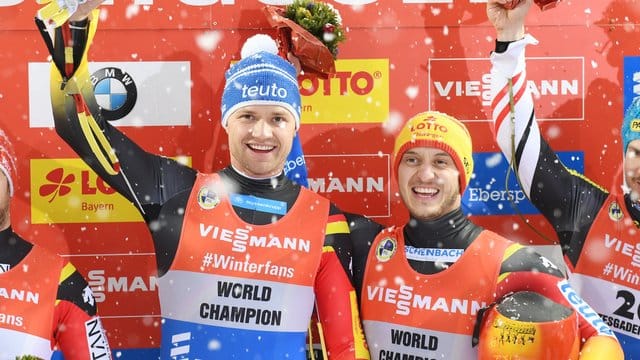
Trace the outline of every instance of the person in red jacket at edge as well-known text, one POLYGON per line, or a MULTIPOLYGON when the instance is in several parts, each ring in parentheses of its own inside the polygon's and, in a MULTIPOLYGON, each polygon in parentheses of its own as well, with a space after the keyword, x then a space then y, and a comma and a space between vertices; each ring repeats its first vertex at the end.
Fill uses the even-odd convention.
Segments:
POLYGON ((640 360, 640 314, 637 307, 640 302, 640 285, 637 281, 618 275, 621 270, 638 273, 637 252, 639 248, 640 195, 640 134, 637 124, 640 117, 640 98, 635 98, 626 112, 621 130, 624 159, 622 165, 625 185, 629 191, 618 189, 619 179, 614 180, 614 187, 608 191, 580 174, 565 167, 543 136, 534 112, 534 104, 526 73, 525 47, 539 43, 530 35, 525 33, 524 23, 532 5, 532 0, 523 0, 511 9, 504 8, 507 1, 490 0, 487 4, 487 14, 496 31, 495 51, 491 55, 492 68, 491 77, 493 131, 500 149, 516 173, 525 194, 553 227, 561 246, 569 273, 569 281, 583 299, 588 302, 606 323, 611 326, 623 349, 627 360, 640 360), (629 251, 616 251, 624 247, 629 251))
POLYGON ((11 200, 16 191, 16 160, 11 142, 4 131, 0 128, 0 359, 50 359, 55 349, 61 352, 66 360, 111 359, 110 349, 99 318, 96 314, 96 304, 92 293, 85 279, 68 260, 40 246, 29 242, 13 231, 11 225, 10 206, 11 200))
POLYGON ((611 330, 573 290, 560 270, 550 261, 535 251, 475 225, 461 210, 461 197, 473 173, 472 138, 463 123, 444 113, 429 111, 415 115, 404 124, 395 140, 393 170, 397 179, 400 195, 410 214, 409 223, 380 230, 380 226, 365 218, 348 214, 354 248, 353 273, 359 300, 362 321, 369 349, 374 359, 483 359, 502 358, 561 360, 578 358, 561 355, 560 348, 582 359, 622 359, 620 347, 611 330), (492 309, 495 302, 504 314, 515 313, 516 326, 503 326, 498 322, 482 322, 482 308, 492 309), (574 314, 573 329, 550 326, 552 330, 542 330, 554 323, 565 327, 567 314, 574 314), (509 339, 516 341, 532 333, 532 341, 509 347, 509 339), (538 323, 547 325, 537 333, 519 330, 538 323), (533 302, 528 306, 509 305, 506 298, 533 302), (564 333, 573 334, 574 341, 556 341, 554 333, 564 337, 564 333), (494 338, 496 326, 502 326, 501 334, 494 338), (532 353, 542 353, 542 356, 525 356, 532 353), (478 337, 481 347, 475 347, 478 337))
POLYGON ((97 1, 79 5, 76 12, 64 9, 53 15, 47 10, 40 11, 40 17, 52 20, 49 24, 55 26, 53 41, 43 21, 39 25, 53 59, 51 93, 56 131, 99 176, 136 206, 151 231, 157 262, 162 323, 161 358, 246 359, 306 359, 307 333, 314 304, 323 329, 327 355, 330 360, 370 359, 361 327, 355 293, 349 274, 351 243, 344 214, 325 198, 289 180, 284 174, 284 164, 300 122, 301 100, 295 67, 279 56, 276 42, 265 34, 255 35, 242 46, 242 58, 227 70, 221 104, 221 124, 228 136, 231 165, 213 174, 201 173, 172 159, 147 152, 101 117, 87 69, 87 55, 98 20, 97 1), (73 15, 69 21, 59 13, 73 15))

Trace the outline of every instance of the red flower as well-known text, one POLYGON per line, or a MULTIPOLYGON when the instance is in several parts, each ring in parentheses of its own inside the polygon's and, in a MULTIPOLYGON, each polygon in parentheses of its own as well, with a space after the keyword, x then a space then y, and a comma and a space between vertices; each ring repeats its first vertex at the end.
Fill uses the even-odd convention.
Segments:
POLYGON ((333 33, 335 31, 335 27, 334 25, 330 23, 326 23, 323 28, 325 32, 333 33))

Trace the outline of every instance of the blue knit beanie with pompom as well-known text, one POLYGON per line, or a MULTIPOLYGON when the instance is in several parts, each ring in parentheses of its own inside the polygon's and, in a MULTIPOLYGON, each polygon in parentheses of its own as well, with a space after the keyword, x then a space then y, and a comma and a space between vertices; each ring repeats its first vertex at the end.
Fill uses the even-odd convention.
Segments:
POLYGON ((258 34, 249 38, 244 44, 241 51, 241 60, 231 66, 225 74, 226 83, 224 87, 221 105, 222 119, 222 125, 226 127, 228 120, 232 113, 242 107, 250 105, 279 105, 284 107, 294 116, 297 130, 300 125, 301 103, 301 97, 298 85, 296 69, 291 63, 278 56, 277 44, 270 36, 263 34, 258 34))

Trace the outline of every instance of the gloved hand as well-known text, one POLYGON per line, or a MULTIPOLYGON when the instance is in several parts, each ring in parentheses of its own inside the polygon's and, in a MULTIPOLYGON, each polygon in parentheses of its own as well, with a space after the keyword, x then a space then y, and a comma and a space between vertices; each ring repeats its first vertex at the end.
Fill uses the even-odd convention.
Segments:
POLYGON ((67 21, 78 21, 83 20, 89 16, 93 10, 106 0, 36 0, 38 4, 47 4, 38 11, 38 17, 43 21, 50 26, 59 27, 67 21))
POLYGON ((65 23, 78 9, 79 5, 86 3, 87 0, 37 0, 37 3, 45 5, 45 6, 38 10, 37 16, 47 24, 51 26, 58 27, 65 23))

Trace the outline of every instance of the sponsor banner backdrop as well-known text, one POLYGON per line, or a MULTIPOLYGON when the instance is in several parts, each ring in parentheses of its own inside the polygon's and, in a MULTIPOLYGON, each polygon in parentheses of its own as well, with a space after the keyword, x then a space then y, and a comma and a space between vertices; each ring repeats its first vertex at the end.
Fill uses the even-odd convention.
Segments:
MULTIPOLYGON (((328 80, 300 77, 305 110, 300 135, 310 176, 310 187, 328 197, 343 210, 365 214, 386 225, 404 222, 408 216, 399 199, 391 165, 394 133, 404 120, 425 109, 442 110, 465 121, 474 137, 476 175, 465 197, 465 209, 479 225, 526 244, 547 244, 556 238, 547 222, 522 200, 517 215, 501 197, 507 163, 500 157, 490 129, 487 90, 490 51, 494 48, 494 30, 486 21, 484 0, 329 0, 340 12, 347 31, 347 41, 340 46, 337 68, 340 73, 328 80), (485 204, 483 191, 496 190, 498 199, 485 204)), ((96 288, 105 287, 99 309, 117 359, 140 359, 159 345, 157 292, 150 277, 154 274, 153 245, 146 225, 133 206, 113 191, 82 163, 52 128, 48 90, 48 53, 32 20, 39 6, 32 0, 0 0, 0 42, 6 46, 0 57, 0 125, 12 141, 19 158, 17 188, 12 204, 13 228, 24 237, 68 256, 96 288)), ((226 134, 219 124, 219 100, 224 82, 224 70, 237 58, 244 39, 259 32, 271 34, 261 10, 266 3, 290 3, 277 0, 182 0, 176 1, 136 0, 125 2, 107 1, 89 58, 98 100, 109 119, 145 150, 167 156, 191 157, 194 169, 213 172, 229 164, 226 134), (135 104, 130 98, 135 84, 135 104)), ((527 48, 529 84, 536 93, 536 111, 541 121, 541 131, 568 166, 576 168, 607 189, 622 158, 619 139, 620 120, 632 97, 639 95, 640 52, 637 45, 640 10, 632 1, 614 0, 562 1, 556 8, 542 13, 534 7, 526 27, 541 43, 527 48)))
POLYGON ((635 56, 624 56, 624 80, 623 84, 624 106, 625 112, 633 100, 633 99, 640 96, 640 53, 635 56))
POLYGON ((366 214, 374 218, 388 218, 390 214, 390 160, 390 156, 386 154, 345 154, 343 155, 304 155, 307 166, 311 171, 309 175, 309 188, 314 191, 323 195, 335 202, 339 201, 341 210, 355 213, 366 214))
MULTIPOLYGON (((91 62, 89 68, 91 75, 90 80, 95 90, 96 99, 104 119, 110 121, 116 126, 191 126, 191 84, 190 63, 186 61, 145 61, 143 62, 91 62)), ((49 85, 50 63, 29 63, 29 124, 31 128, 44 127, 54 127, 51 107, 41 105, 49 101, 49 85)))
POLYGON ((107 331, 110 343, 111 349, 148 348, 159 347, 161 322, 159 302, 157 298, 157 282, 155 258, 153 252, 136 254, 130 253, 118 253, 104 254, 92 253, 70 256, 70 260, 78 267, 83 269, 83 273, 94 295, 102 318, 103 326, 107 331), (134 328, 136 333, 131 333, 134 328))
MULTIPOLYGON (((491 121, 490 112, 482 111, 491 106, 490 81, 490 71, 491 65, 486 58, 429 58, 429 89, 430 109, 448 113, 456 113, 459 119, 465 121, 491 121)), ((527 61, 527 75, 529 79, 529 87, 537 100, 536 117, 540 120, 584 120, 584 58, 577 57, 573 58, 529 57, 527 61), (546 69, 556 69, 556 72, 550 73, 546 69), (557 104, 564 104, 560 108, 557 104)))
POLYGON ((143 301, 148 293, 153 293, 157 291, 157 282, 155 258, 154 253, 141 253, 139 254, 88 254, 70 257, 74 264, 79 264, 88 269, 85 276, 94 294, 95 299, 99 304, 102 316, 118 317, 122 316, 143 318, 154 315, 153 308, 159 308, 148 301, 143 301), (108 262, 109 257, 116 261, 108 262))
POLYGON ((301 93, 303 97, 302 124, 321 123, 381 123, 386 121, 389 111, 389 59, 353 59, 336 61, 336 73, 328 78, 324 79, 309 75, 301 76, 300 83, 301 93))
MULTIPOLYGON (((540 213, 526 197, 519 184, 513 171, 509 170, 507 161, 500 151, 493 153, 474 153, 473 156, 475 169, 474 174, 462 198, 463 208, 468 215, 512 215, 521 214, 528 215, 540 213), (509 178, 505 185, 507 171, 509 174, 509 178)), ((565 166, 580 173, 584 173, 584 157, 582 152, 559 152, 558 156, 565 166)))
POLYGON ((126 222, 134 222, 141 221, 142 217, 135 207, 100 178, 80 159, 31 159, 31 178, 32 210, 31 219, 34 224, 67 223, 126 222))

